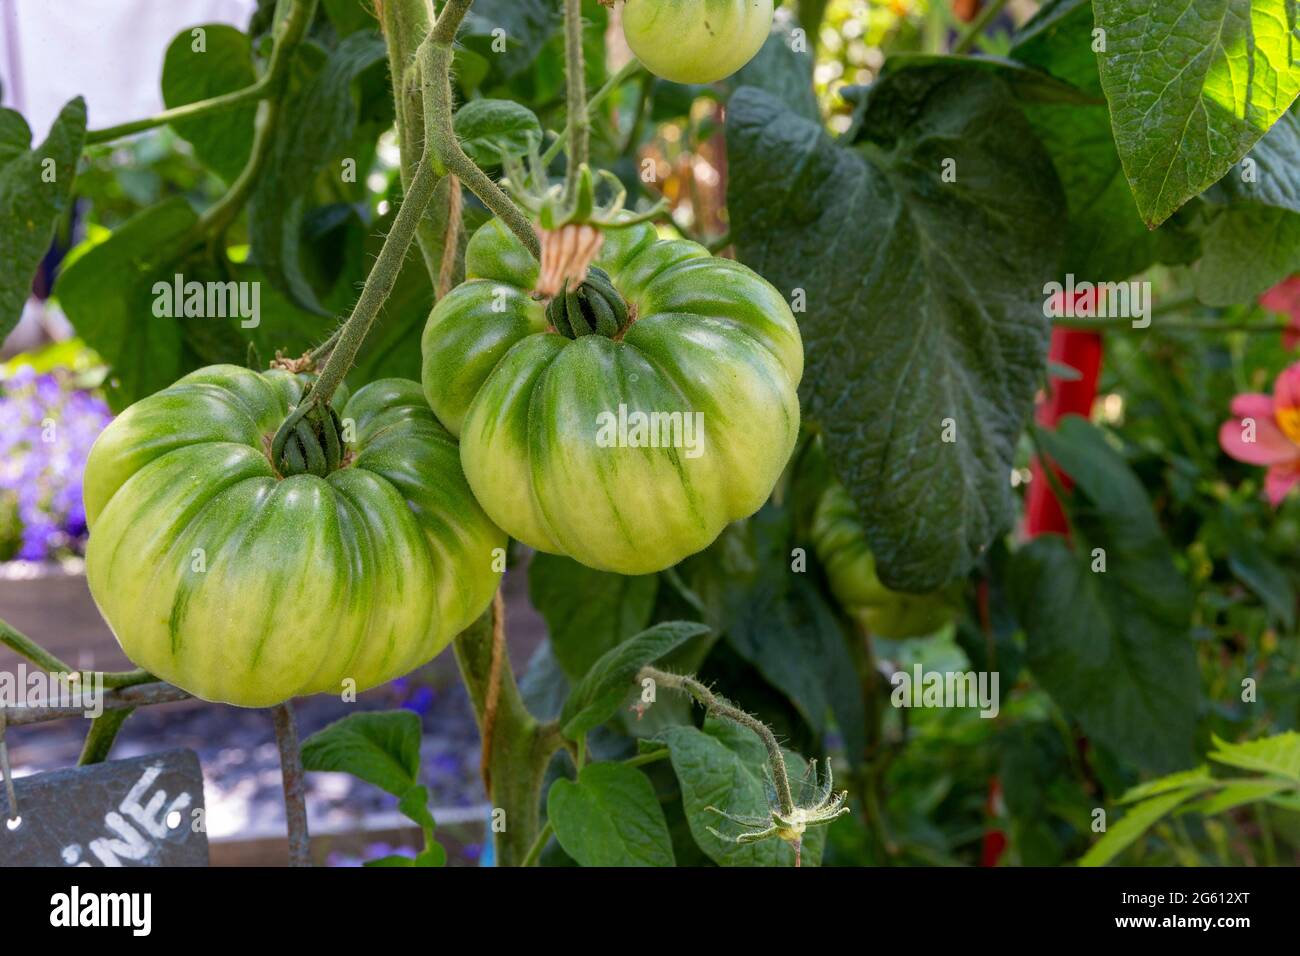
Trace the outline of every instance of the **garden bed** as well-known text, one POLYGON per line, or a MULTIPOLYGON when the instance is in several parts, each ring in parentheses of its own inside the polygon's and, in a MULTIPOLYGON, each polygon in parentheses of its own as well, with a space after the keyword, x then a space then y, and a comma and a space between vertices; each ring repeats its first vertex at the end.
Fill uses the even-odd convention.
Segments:
MULTIPOLYGON (((115 759, 180 747, 195 750, 203 767, 213 864, 274 864, 284 861, 285 816, 278 750, 269 712, 191 701, 141 708, 125 723, 112 753, 115 759)), ((479 771, 479 738, 471 707, 449 652, 407 677, 361 694, 355 704, 322 694, 294 702, 300 736, 305 737, 352 712, 404 707, 420 714, 423 726, 420 765, 450 863, 472 864, 478 861, 487 806, 479 771)), ((0 618, 42 641, 53 653, 78 666, 118 669, 130 667, 95 608, 78 565, 13 563, 0 566, 0 618)), ((393 852, 392 848, 419 844, 419 834, 396 810, 396 799, 347 773, 308 773, 307 805, 317 862, 340 865, 393 852)), ((6 735, 14 771, 18 777, 75 765, 87 728, 82 721, 64 720, 14 728, 6 735)), ((544 635, 544 625, 527 601, 525 575, 512 571, 504 580, 512 659, 522 668, 544 635)), ((0 670, 14 670, 20 660, 5 648, 0 651, 0 670)))

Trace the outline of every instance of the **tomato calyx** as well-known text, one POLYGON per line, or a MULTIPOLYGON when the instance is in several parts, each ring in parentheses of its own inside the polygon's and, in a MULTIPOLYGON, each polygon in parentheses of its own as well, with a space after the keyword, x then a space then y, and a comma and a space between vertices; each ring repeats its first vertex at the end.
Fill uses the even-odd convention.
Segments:
POLYGON ((268 456, 278 476, 282 478, 305 474, 323 477, 345 465, 346 448, 342 439, 342 425, 337 413, 330 404, 321 405, 307 396, 294 408, 271 440, 268 456))
POLYGON ((619 337, 631 322, 631 312, 628 305, 615 288, 607 273, 595 266, 588 268, 587 278, 574 288, 565 283, 560 292, 548 303, 546 311, 547 319, 558 333, 572 339, 591 334, 598 334, 613 339, 619 337))

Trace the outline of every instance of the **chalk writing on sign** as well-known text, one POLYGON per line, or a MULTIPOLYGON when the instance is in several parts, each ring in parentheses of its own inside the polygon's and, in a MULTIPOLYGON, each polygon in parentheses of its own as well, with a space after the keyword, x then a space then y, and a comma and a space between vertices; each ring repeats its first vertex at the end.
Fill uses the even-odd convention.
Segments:
MULTIPOLYGON (((196 821, 203 818, 203 781, 196 755, 184 750, 22 777, 15 781, 18 823, 13 829, 0 824, 0 865, 93 866, 113 867, 151 865, 184 866, 207 865, 208 851, 206 835, 196 821)), ((0 793, 0 817, 9 816, 6 802, 0 793)))

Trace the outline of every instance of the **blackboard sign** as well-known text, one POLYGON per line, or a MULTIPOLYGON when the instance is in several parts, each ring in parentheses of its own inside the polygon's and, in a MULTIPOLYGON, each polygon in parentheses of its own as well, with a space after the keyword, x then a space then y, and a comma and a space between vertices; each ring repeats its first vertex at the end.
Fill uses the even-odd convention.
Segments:
POLYGON ((0 866, 68 866, 73 867, 166 866, 207 866, 208 846, 205 830, 203 780, 197 756, 187 749, 22 777, 14 781, 19 823, 14 827, 4 789, 0 786, 0 866))

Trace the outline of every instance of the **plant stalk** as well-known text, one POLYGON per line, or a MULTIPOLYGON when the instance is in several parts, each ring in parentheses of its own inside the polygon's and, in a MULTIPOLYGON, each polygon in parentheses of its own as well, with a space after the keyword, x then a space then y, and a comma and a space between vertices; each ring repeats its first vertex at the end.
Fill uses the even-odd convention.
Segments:
POLYGON ((674 674, 646 666, 637 673, 637 682, 649 677, 659 686, 684 691, 706 708, 709 713, 729 720, 753 731, 763 742, 767 750, 778 802, 782 814, 787 817, 793 814, 795 807, 783 753, 773 731, 759 719, 736 707, 715 694, 706 686, 690 676, 674 674))
POLYGON ((584 52, 582 42, 581 0, 565 0, 565 44, 568 151, 564 192, 564 201, 566 208, 575 198, 580 168, 587 163, 589 154, 590 117, 586 105, 584 52))

